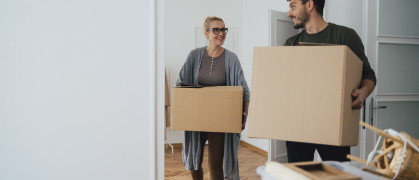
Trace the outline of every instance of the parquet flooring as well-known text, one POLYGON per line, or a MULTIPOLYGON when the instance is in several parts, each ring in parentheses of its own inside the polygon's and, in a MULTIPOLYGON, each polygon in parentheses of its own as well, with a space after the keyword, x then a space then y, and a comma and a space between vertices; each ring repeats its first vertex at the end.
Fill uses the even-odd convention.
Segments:
MULTIPOLYGON (((257 180, 261 178, 256 173, 256 167, 266 164, 267 158, 259 153, 240 144, 238 152, 240 177, 241 180, 257 180)), ((173 155, 169 147, 165 153, 165 180, 192 180, 191 176, 189 171, 185 169, 182 160, 182 147, 175 147, 173 155)), ((209 180, 208 164, 208 156, 207 151, 209 150, 205 146, 203 168, 204 172, 204 180, 209 180)))

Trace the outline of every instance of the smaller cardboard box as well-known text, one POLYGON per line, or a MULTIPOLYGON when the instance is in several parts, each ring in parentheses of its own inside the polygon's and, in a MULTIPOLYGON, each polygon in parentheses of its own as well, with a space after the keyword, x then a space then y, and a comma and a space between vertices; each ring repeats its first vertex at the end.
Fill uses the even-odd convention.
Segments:
POLYGON ((252 95, 250 100, 248 136, 255 138, 263 138, 332 145, 339 146, 350 146, 357 145, 358 139, 360 111, 352 108, 352 91, 360 87, 362 72, 362 62, 347 46, 341 45, 334 46, 288 46, 266 47, 255 47, 254 52, 252 79, 252 95))
POLYGON ((171 130, 177 130, 198 131, 213 132, 236 133, 241 133, 243 100, 243 90, 241 86, 218 86, 214 87, 191 88, 177 87, 172 88, 172 100, 171 104, 172 108, 171 113, 171 130))
POLYGON ((361 178, 357 176, 351 174, 340 170, 336 168, 326 164, 319 162, 303 162, 299 163, 292 163, 286 164, 284 165, 303 175, 313 180, 322 180, 326 179, 331 180, 361 180, 361 178))

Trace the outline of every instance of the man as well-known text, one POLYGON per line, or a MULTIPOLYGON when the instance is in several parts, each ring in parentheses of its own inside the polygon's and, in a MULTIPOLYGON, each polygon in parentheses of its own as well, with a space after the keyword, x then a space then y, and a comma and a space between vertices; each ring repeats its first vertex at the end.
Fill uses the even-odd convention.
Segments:
MULTIPOLYGON (((357 109, 361 108, 365 99, 374 89, 376 83, 376 79, 374 71, 371 68, 364 51, 364 47, 360 38, 354 30, 343 26, 325 22, 323 18, 323 9, 325 4, 325 0, 286 0, 290 2, 289 6, 290 10, 288 15, 293 21, 294 28, 305 28, 305 30, 298 34, 288 39, 284 45, 287 46, 297 46, 301 42, 336 44, 347 45, 363 62, 362 78, 361 87, 353 91, 351 95, 353 96, 352 108, 357 109)), ((343 147, 306 143, 287 141, 286 143, 288 154, 288 161, 290 162, 313 161, 315 148, 319 153, 322 159, 322 160, 349 161, 345 156, 350 153, 350 147, 348 146, 343 147)))

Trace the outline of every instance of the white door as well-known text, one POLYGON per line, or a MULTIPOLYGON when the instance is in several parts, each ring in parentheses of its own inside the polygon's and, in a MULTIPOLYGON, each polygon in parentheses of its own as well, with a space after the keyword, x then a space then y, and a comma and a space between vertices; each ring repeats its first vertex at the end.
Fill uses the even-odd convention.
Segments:
MULTIPOLYGON (((391 128, 397 131, 403 131, 418 139, 419 139, 419 40, 419 24, 417 20, 419 17, 419 11, 415 8, 419 7, 419 1, 415 0, 405 0, 401 1, 387 0, 370 0, 368 3, 368 36, 367 54, 378 79, 376 89, 367 101, 366 114, 366 121, 372 125, 381 129, 386 129, 391 128)), ((365 130, 364 133, 365 140, 361 150, 361 157, 365 159, 373 148, 378 138, 376 134, 369 130, 365 130)))
MULTIPOLYGON (((270 31, 271 39, 270 46, 282 46, 288 38, 300 32, 300 30, 294 29, 291 20, 287 17, 287 13, 278 11, 270 10, 271 23, 270 24, 270 31)), ((268 161, 275 161, 283 163, 287 162, 287 155, 285 141, 274 140, 270 140, 269 144, 268 157, 268 161)))

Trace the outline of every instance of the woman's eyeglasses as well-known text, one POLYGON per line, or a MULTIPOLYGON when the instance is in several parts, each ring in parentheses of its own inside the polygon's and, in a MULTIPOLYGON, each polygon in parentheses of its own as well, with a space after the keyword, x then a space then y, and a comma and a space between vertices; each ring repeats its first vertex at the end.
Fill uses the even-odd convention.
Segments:
POLYGON ((218 28, 214 28, 207 30, 209 31, 213 31, 214 34, 217 35, 221 32, 224 34, 227 34, 228 30, 228 28, 220 28, 222 29, 218 28))

